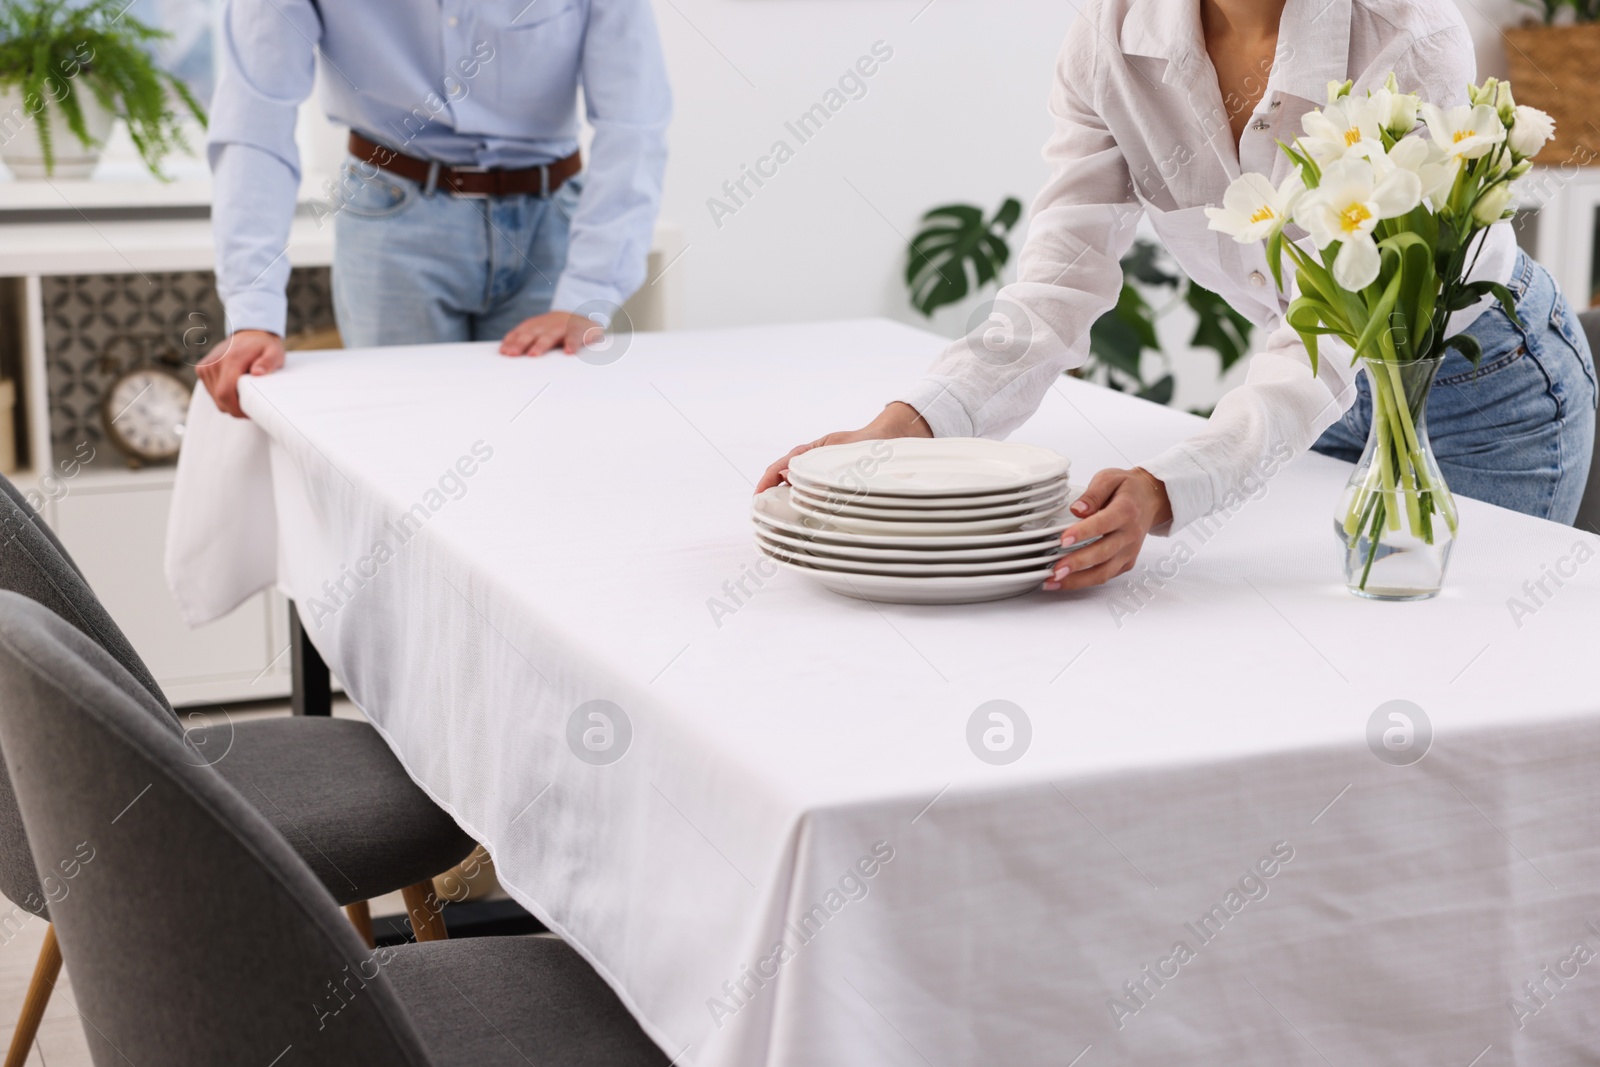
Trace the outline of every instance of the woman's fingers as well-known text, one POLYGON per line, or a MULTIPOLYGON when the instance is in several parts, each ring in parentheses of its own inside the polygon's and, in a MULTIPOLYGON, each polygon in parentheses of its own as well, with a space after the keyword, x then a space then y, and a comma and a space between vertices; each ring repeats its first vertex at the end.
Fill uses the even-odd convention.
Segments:
POLYGON ((1119 554, 1107 561, 1095 566, 1080 570, 1073 570, 1059 579, 1052 578, 1043 585, 1047 591, 1071 591, 1099 586, 1128 571, 1132 566, 1132 560, 1123 554, 1119 554))
POLYGON ((770 465, 758 483, 755 492, 759 494, 780 484, 791 460, 795 457, 818 446, 828 439, 824 438, 813 442, 797 446, 782 458, 770 465))
POLYGON ((1114 495, 1117 486, 1125 476, 1126 472, 1108 468, 1097 473, 1078 500, 1072 505, 1071 512, 1080 517, 1086 517, 1097 512, 1107 504, 1114 495))

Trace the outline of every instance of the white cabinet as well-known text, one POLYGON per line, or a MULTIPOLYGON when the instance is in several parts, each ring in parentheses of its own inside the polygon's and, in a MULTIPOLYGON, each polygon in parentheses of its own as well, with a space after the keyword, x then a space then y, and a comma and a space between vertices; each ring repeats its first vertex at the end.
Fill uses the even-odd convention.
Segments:
POLYGON ((175 705, 280 698, 289 692, 286 609, 275 594, 260 594, 223 619, 191 631, 182 619, 161 571, 173 479, 171 470, 125 473, 113 478, 84 473, 85 485, 68 483, 65 495, 45 505, 47 518, 107 608, 175 705))

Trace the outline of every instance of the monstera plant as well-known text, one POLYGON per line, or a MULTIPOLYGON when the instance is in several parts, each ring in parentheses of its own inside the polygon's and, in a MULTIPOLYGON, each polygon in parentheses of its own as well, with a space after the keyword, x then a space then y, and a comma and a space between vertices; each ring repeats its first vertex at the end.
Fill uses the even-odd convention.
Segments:
MULTIPOLYGON (((1170 354, 1160 345, 1157 322, 1184 306, 1198 319, 1190 346, 1215 350, 1223 375, 1249 351, 1253 323, 1233 310, 1221 297, 1167 268, 1164 251, 1150 242, 1138 241, 1122 261, 1125 282, 1116 307, 1101 317, 1090 330, 1090 358, 1074 374, 1157 403, 1171 404, 1176 386, 1170 354)), ((1021 201, 1008 197, 991 216, 973 205, 955 204, 935 208, 923 216, 923 227, 910 242, 905 278, 913 306, 926 316, 991 286, 997 287, 1012 255, 1008 238, 1023 214, 1021 201)))

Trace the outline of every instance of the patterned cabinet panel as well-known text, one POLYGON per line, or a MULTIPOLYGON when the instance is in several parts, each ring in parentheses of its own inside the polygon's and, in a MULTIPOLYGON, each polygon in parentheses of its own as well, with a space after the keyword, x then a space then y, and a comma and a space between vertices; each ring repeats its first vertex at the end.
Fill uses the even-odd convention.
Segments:
MULTIPOLYGON (((165 364, 191 384, 196 379, 192 368, 224 334, 224 317, 210 271, 46 277, 41 280, 53 462, 80 460, 93 449, 92 467, 120 466, 126 460, 104 434, 101 409, 103 397, 117 376, 131 367, 147 363, 165 364)), ((321 267, 293 269, 288 286, 288 333, 295 334, 334 326, 329 269, 321 267)))

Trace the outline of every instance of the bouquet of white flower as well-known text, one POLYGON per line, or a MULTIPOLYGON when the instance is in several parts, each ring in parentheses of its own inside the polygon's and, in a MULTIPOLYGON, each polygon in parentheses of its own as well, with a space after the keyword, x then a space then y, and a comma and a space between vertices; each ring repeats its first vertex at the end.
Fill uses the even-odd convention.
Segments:
MULTIPOLYGON (((1296 168, 1277 188, 1261 174, 1245 174, 1227 189, 1222 207, 1207 209, 1211 227, 1243 243, 1266 242, 1269 265, 1281 291, 1285 254, 1294 265, 1297 294, 1284 316, 1305 342, 1315 372, 1319 337, 1332 335, 1350 345, 1372 382, 1373 424, 1366 455, 1340 509, 1353 590, 1364 593, 1385 532, 1395 541, 1404 515, 1410 539, 1437 548, 1439 584, 1457 523, 1456 509, 1426 442, 1424 413, 1434 371, 1452 347, 1476 364, 1483 354, 1474 336, 1445 334, 1451 314, 1493 295, 1516 320, 1513 296, 1502 284, 1468 280, 1482 246, 1481 231, 1511 215, 1512 183, 1531 168, 1531 159, 1553 135, 1554 125, 1546 113, 1513 103, 1510 84, 1493 80, 1469 88, 1470 105, 1443 110, 1399 89, 1392 73, 1384 86, 1357 97, 1350 82, 1330 84, 1329 105, 1304 117, 1304 136, 1282 147, 1296 168), (1303 238, 1284 233, 1291 220, 1306 232, 1303 238)), ((1417 590, 1401 589, 1367 595, 1416 594, 1417 590)))

